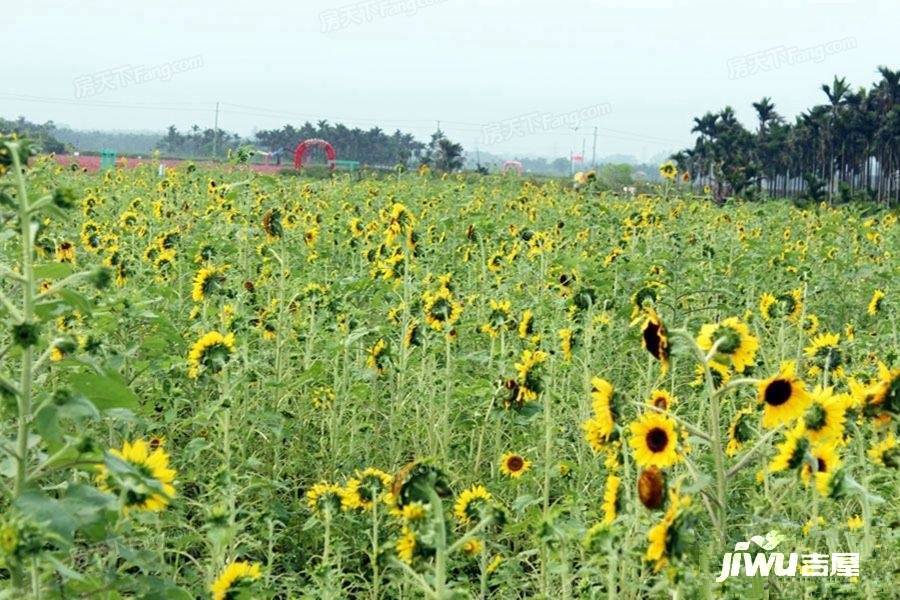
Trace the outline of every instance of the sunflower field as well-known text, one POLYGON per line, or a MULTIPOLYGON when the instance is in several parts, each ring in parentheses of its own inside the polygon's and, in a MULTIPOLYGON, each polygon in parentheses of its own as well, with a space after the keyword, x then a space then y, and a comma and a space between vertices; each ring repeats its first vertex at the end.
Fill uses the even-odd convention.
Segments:
POLYGON ((898 418, 900 399, 897 308, 900 241, 897 214, 869 206, 734 202, 720 207, 670 181, 654 194, 625 198, 596 191, 590 182, 411 172, 316 179, 256 174, 237 164, 202 170, 188 163, 161 173, 154 165, 85 174, 28 153, 25 141, 6 139, 0 152, 0 310, 6 331, 0 344, 0 598, 13 598, 887 598, 896 593, 900 539, 898 418), (755 535, 776 541, 784 555, 858 554, 858 570, 762 577, 720 577, 724 561, 755 535))

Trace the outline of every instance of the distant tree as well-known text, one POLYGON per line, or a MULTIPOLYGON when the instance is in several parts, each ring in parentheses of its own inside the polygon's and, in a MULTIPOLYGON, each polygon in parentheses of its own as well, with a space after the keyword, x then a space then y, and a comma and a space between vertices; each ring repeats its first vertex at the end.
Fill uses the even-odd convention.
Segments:
POLYGON ((461 169, 464 163, 463 147, 460 144, 452 142, 445 136, 444 132, 439 129, 431 136, 431 140, 421 161, 422 164, 426 164, 439 171, 448 172, 452 172, 461 169))

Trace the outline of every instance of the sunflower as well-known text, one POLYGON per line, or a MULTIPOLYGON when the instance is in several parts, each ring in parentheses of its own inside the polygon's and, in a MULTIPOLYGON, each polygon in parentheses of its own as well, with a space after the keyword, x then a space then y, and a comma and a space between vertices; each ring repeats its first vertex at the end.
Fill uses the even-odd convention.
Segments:
POLYGON ((719 323, 703 325, 697 339, 697 343, 702 350, 711 351, 715 345, 717 355, 729 356, 734 369, 738 373, 743 373, 745 369, 753 364, 759 346, 757 338, 751 334, 746 324, 736 317, 730 317, 719 323))
POLYGON ((307 506, 317 515, 335 513, 343 504, 343 500, 345 492, 344 488, 338 485, 325 482, 320 482, 313 485, 306 493, 307 506))
POLYGON ((189 377, 196 380, 202 372, 218 373, 222 369, 235 349, 234 334, 230 333, 223 335, 216 331, 211 331, 200 337, 192 347, 188 355, 189 377))
POLYGON ((520 404, 535 400, 543 390, 543 385, 537 372, 538 366, 547 360, 547 353, 540 350, 523 350, 520 360, 515 366, 518 375, 515 400, 516 404, 520 404))
POLYGON ((677 167, 673 162, 669 161, 659 166, 659 173, 661 177, 668 181, 674 181, 677 175, 677 167))
POLYGON ((403 506, 402 509, 398 509, 398 515, 406 524, 413 523, 423 520, 427 516, 430 506, 418 501, 413 501, 403 506))
POLYGON ((744 444, 751 439, 753 432, 750 419, 754 411, 751 407, 744 407, 737 412, 730 423, 728 434, 728 442, 726 448, 726 453, 729 457, 733 457, 740 451, 744 444))
POLYGON ((664 473, 654 465, 642 470, 639 476, 637 485, 639 501, 649 510, 657 510, 662 507, 665 499, 666 487, 666 482, 664 473))
POLYGON ((591 382, 592 388, 591 392, 592 408, 595 415, 581 426, 584 430, 586 440, 595 452, 600 452, 603 448, 612 438, 615 432, 616 411, 613 403, 614 395, 614 390, 611 383, 599 377, 592 377, 591 382))
POLYGON ((526 309, 523 313, 521 318, 519 321, 517 330, 520 338, 524 339, 533 334, 534 330, 534 320, 533 313, 530 309, 526 309))
POLYGON ((470 557, 474 557, 480 555, 484 548, 484 544, 480 539, 476 538, 471 538, 463 544, 462 550, 464 554, 470 557))
POLYGON ((497 300, 491 299, 489 302, 491 312, 486 323, 481 326, 480 331, 492 337, 496 337, 502 329, 508 326, 510 322, 511 303, 507 300, 497 300))
POLYGON ((224 271, 229 267, 225 266, 220 268, 214 267, 202 267, 197 273, 193 281, 192 294, 192 299, 196 302, 201 302, 213 291, 225 282, 224 271))
POLYGON ((807 372, 810 376, 815 377, 825 371, 833 372, 838 377, 843 376, 842 355, 839 347, 840 335, 831 333, 823 333, 812 339, 811 343, 803 350, 811 365, 807 372))
POLYGON ((257 563, 250 563, 242 561, 235 561, 228 564, 212 584, 210 589, 214 600, 225 600, 238 597, 239 590, 248 587, 253 582, 261 578, 261 566, 257 563))
POLYGON ((631 319, 635 319, 650 308, 655 308, 658 301, 659 291, 663 284, 657 281, 650 281, 632 294, 631 299, 632 308, 631 319))
POLYGON ((515 479, 519 478, 530 469, 532 463, 520 455, 513 452, 507 452, 500 458, 500 472, 511 478, 515 479))
POLYGON ((265 213, 262 220, 262 226, 267 238, 271 241, 282 237, 284 232, 281 220, 281 211, 277 208, 272 208, 265 213))
POLYGON ((868 402, 866 408, 867 412, 884 411, 895 415, 900 414, 900 368, 890 369, 883 362, 879 362, 878 367, 879 373, 879 377, 876 383, 871 386, 871 397, 868 402))
POLYGON ((878 314, 882 308, 883 302, 886 296, 885 291, 876 288, 868 304, 867 311, 867 315, 874 316, 878 314))
POLYGON ((800 473, 801 479, 804 484, 808 485, 812 474, 814 476, 816 488, 821 495, 826 497, 830 496, 830 484, 835 472, 837 471, 841 463, 834 444, 819 444, 812 447, 809 452, 811 459, 816 463, 816 468, 814 472, 810 461, 804 461, 800 473))
POLYGON ((661 390, 657 389, 652 391, 647 401, 649 405, 653 406, 659 409, 666 411, 677 402, 677 398, 665 390, 661 390))
POLYGON ((789 292, 776 296, 769 293, 764 293, 760 300, 760 313, 764 320, 770 320, 776 318, 786 318, 793 322, 798 322, 803 310, 803 294, 801 289, 794 289, 789 292))
POLYGON ((475 485, 463 491, 458 497, 454 505, 454 514, 459 521, 464 524, 477 519, 481 511, 492 503, 492 496, 483 485, 475 485))
POLYGON ((833 394, 833 387, 823 388, 819 386, 812 393, 812 402, 804 416, 804 422, 808 439, 815 444, 829 442, 838 442, 842 439, 847 402, 843 396, 837 396, 833 394))
POLYGON ((575 342, 574 333, 571 328, 563 328, 558 333, 560 340, 562 354, 565 361, 571 360, 572 356, 572 348, 575 342))
POLYGON ((62 241, 56 248, 55 254, 57 262, 70 263, 74 263, 76 250, 74 245, 68 241, 62 241))
POLYGON ((442 286, 434 293, 427 291, 423 294, 423 308, 425 315, 425 321, 430 327, 436 331, 442 331, 446 328, 450 328, 459 319, 462 312, 462 305, 456 301, 450 289, 446 286, 442 286))
POLYGON ((871 447, 867 452, 868 458, 874 463, 884 467, 895 468, 900 468, 900 448, 893 433, 889 433, 885 438, 871 447))
MULTIPOLYGON (((711 360, 707 363, 713 382, 714 389, 718 389, 725 385, 729 382, 731 374, 729 367, 722 363, 715 360, 711 360)), ((695 378, 690 384, 696 388, 701 388, 706 385, 706 379, 705 370, 702 364, 698 364, 695 368, 695 378)))
POLYGON ((796 366, 793 361, 785 361, 782 365, 779 372, 771 377, 762 381, 758 385, 758 400, 764 409, 762 420, 763 427, 772 428, 792 421, 800 416, 809 404, 810 400, 805 388, 805 383, 795 376, 796 366))
POLYGON ((387 343, 383 338, 379 338, 372 347, 368 350, 367 365, 368 367, 377 373, 382 373, 386 367, 386 362, 388 357, 387 352, 387 343))
POLYGON ((660 361, 663 375, 668 371, 669 365, 669 351, 668 340, 665 326, 662 322, 654 309, 648 308, 646 311, 646 317, 642 329, 642 345, 654 358, 660 361))
POLYGON ((632 436, 628 443, 634 450, 634 458, 639 467, 656 466, 662 468, 672 465, 680 460, 677 450, 678 440, 675 423, 669 416, 653 412, 644 414, 630 425, 632 436))
POLYGON ((602 522, 604 524, 611 524, 616 518, 618 514, 619 502, 619 490, 621 479, 617 476, 610 473, 607 477, 604 489, 603 505, 602 505, 604 516, 602 522))
POLYGON ((101 490, 123 497, 125 511, 132 509, 157 512, 165 509, 176 493, 173 483, 177 473, 169 467, 169 456, 161 446, 153 450, 143 438, 131 442, 125 441, 121 449, 110 449, 109 454, 128 464, 146 479, 152 481, 155 489, 148 489, 146 485, 122 487, 117 482, 111 482, 109 469, 104 465, 99 465, 96 480, 101 490))
POLYGON ((669 507, 661 521, 650 529, 647 536, 649 543, 645 556, 645 560, 654 562, 653 572, 657 572, 667 564, 674 546, 673 542, 677 532, 676 522, 681 514, 691 503, 690 497, 680 496, 674 491, 670 494, 669 507))
POLYGON ((811 313, 807 313, 800 324, 802 329, 806 335, 811 336, 815 334, 818 330, 820 323, 817 315, 811 313))
POLYGON ((805 436, 805 427, 803 421, 799 421, 796 425, 784 435, 783 441, 779 444, 776 455, 771 461, 768 466, 769 471, 775 473, 791 469, 795 469, 801 465, 809 445, 809 443, 805 436))
POLYGON ((412 319, 408 324, 404 332, 403 341, 404 347, 409 348, 416 346, 420 346, 422 342, 420 326, 418 320, 412 319))

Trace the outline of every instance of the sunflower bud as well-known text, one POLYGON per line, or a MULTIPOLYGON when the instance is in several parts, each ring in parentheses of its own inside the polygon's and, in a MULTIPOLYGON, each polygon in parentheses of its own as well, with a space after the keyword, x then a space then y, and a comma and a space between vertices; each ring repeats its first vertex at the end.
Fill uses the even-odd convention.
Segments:
POLYGON ((12 329, 12 335, 15 344, 23 348, 28 348, 35 345, 38 341, 40 334, 40 327, 38 323, 34 322, 25 322, 14 325, 12 329))

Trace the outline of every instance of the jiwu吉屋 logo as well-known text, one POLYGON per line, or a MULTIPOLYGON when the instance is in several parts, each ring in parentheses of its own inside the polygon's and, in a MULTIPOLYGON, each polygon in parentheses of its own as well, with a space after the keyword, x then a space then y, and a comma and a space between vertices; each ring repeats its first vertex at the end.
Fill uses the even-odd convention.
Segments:
POLYGON ((752 536, 749 541, 736 542, 733 552, 726 553, 723 557, 721 571, 716 580, 718 584, 731 577, 767 577, 771 575, 779 577, 824 577, 828 576, 845 577, 859 577, 859 553, 808 554, 772 552, 784 538, 772 530, 764 536, 752 536), (757 552, 751 552, 751 543, 757 547, 757 552))

